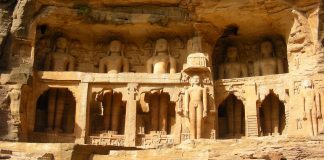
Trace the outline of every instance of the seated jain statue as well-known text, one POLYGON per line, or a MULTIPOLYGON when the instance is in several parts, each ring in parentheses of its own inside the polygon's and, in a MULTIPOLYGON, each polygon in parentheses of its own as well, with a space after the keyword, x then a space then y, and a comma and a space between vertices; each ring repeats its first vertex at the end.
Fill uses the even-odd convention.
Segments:
POLYGON ((207 116, 207 92, 206 88, 201 87, 200 84, 200 77, 196 75, 190 79, 190 82, 191 86, 185 93, 185 97, 184 101, 185 107, 185 112, 186 116, 189 116, 190 126, 190 139, 198 139, 202 137, 203 123, 203 118, 207 116))
POLYGON ((272 42, 267 40, 262 42, 260 48, 261 56, 262 56, 261 60, 258 61, 254 63, 254 75, 257 76, 261 76, 275 74, 280 74, 284 72, 283 67, 283 63, 281 59, 279 59, 276 57, 275 56, 274 50, 272 42))
POLYGON ((242 63, 238 62, 238 52, 236 47, 232 46, 227 48, 227 52, 226 56, 225 63, 220 66, 219 71, 219 78, 222 79, 237 78, 241 77, 245 77, 248 75, 247 66, 242 63))
POLYGON ((165 39, 159 39, 156 41, 155 50, 154 56, 147 60, 146 68, 147 66, 147 72, 150 73, 176 73, 176 60, 172 57, 171 57, 169 52, 168 41, 165 39))
POLYGON ((67 39, 63 37, 59 37, 56 42, 56 46, 54 47, 54 51, 47 55, 44 68, 49 71, 74 71, 75 65, 75 58, 68 53, 68 47, 67 49, 68 44, 68 40, 67 39))
POLYGON ((122 44, 121 42, 117 40, 114 40, 110 42, 110 44, 108 54, 109 55, 103 58, 99 61, 99 72, 102 73, 113 73, 128 72, 129 70, 129 63, 128 61, 124 56, 122 52, 122 44))

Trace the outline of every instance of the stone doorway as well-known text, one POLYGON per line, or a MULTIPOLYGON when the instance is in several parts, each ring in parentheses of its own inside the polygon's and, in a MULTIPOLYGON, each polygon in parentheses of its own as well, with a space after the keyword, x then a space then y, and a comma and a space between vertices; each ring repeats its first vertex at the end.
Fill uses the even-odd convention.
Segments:
POLYGON ((238 99, 235 95, 231 94, 219 105, 218 110, 218 129, 219 131, 218 138, 239 138, 245 135, 245 114, 244 105, 242 101, 238 99))
POLYGON ((262 136, 275 135, 281 135, 283 132, 286 126, 285 106, 273 92, 270 93, 270 94, 266 96, 266 97, 261 104, 261 106, 259 109, 260 131, 260 135, 262 136))

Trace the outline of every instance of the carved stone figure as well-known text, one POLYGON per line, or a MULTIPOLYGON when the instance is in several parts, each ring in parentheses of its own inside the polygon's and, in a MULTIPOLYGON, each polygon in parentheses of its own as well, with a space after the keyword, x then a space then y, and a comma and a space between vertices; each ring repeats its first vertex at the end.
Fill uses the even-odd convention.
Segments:
POLYGON ((45 68, 43 68, 45 64, 46 56, 50 51, 50 40, 46 38, 42 38, 38 41, 35 52, 36 53, 35 64, 37 70, 42 70, 45 68))
POLYGON ((304 80, 303 83, 303 89, 302 93, 303 97, 303 108, 304 112, 303 119, 308 121, 309 123, 309 135, 312 136, 317 136, 318 134, 318 119, 322 117, 319 103, 317 103, 319 97, 317 97, 314 91, 313 85, 311 80, 304 80))
POLYGON ((115 92, 111 89, 105 90, 104 88, 102 91, 98 93, 96 97, 96 101, 101 102, 101 106, 103 110, 103 127, 104 131, 114 131, 118 132, 120 116, 121 116, 120 111, 121 111, 122 101, 122 94, 117 92, 115 92))
POLYGON ((59 37, 56 42, 56 45, 54 51, 47 56, 45 64, 45 70, 54 71, 74 71, 75 65, 75 58, 69 54, 68 49, 68 41, 67 39, 63 37, 59 37))
POLYGON ((6 97, 5 98, 5 99, 10 100, 10 110, 12 118, 16 121, 19 121, 20 117, 19 115, 20 109, 20 103, 21 95, 20 86, 14 86, 8 93, 6 97))
POLYGON ((262 42, 260 48, 261 56, 262 56, 261 60, 258 61, 254 63, 254 75, 257 76, 261 76, 275 74, 279 74, 284 73, 283 64, 282 60, 276 57, 275 56, 273 45, 270 41, 267 40, 262 42))
POLYGON ((156 40, 155 51, 154 56, 149 59, 148 60, 146 65, 148 74, 149 73, 176 73, 177 68, 176 65, 176 60, 171 56, 169 52, 168 41, 165 39, 161 39, 163 38, 156 40))
POLYGON ((188 117, 189 115, 190 127, 190 139, 198 139, 202 137, 203 125, 203 118, 208 116, 207 115, 207 92, 206 88, 201 87, 200 84, 200 77, 196 75, 195 75, 191 77, 190 82, 191 86, 185 93, 185 101, 184 99, 185 105, 185 113, 188 117))
POLYGON ((248 75, 247 66, 242 63, 238 62, 238 57, 237 48, 232 46, 227 48, 227 53, 225 63, 220 66, 219 71, 219 78, 221 79, 226 78, 234 78, 245 77, 248 75))
POLYGON ((162 131, 166 133, 167 129, 167 124, 168 124, 167 120, 168 118, 168 114, 170 99, 168 95, 169 94, 164 93, 159 90, 155 90, 151 92, 149 104, 151 120, 151 125, 150 130, 153 131, 162 131))
POLYGON ((99 61, 99 72, 102 73, 114 73, 125 72, 129 72, 129 63, 128 61, 124 56, 122 52, 122 44, 121 42, 117 40, 114 40, 110 42, 110 48, 107 56, 103 58, 99 61))

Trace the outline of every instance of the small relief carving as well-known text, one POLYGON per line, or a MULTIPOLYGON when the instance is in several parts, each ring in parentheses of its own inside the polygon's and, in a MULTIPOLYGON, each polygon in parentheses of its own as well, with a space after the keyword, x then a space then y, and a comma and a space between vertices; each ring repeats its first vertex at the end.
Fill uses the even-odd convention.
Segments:
POLYGON ((143 53, 136 44, 132 43, 128 43, 130 44, 127 44, 126 49, 126 55, 125 55, 128 60, 129 60, 131 65, 134 66, 144 66, 145 61, 144 63, 143 59, 144 61, 143 53))
POLYGON ((302 85, 301 81, 295 81, 294 84, 294 94, 296 95, 300 93, 300 90, 302 85))

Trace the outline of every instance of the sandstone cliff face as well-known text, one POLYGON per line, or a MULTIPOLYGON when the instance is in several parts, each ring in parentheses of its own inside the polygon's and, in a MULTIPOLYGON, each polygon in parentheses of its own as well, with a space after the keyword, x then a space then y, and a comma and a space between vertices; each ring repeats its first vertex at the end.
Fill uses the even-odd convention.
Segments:
POLYGON ((323 158, 323 140, 321 136, 324 132, 324 83, 323 79, 324 63, 324 43, 323 2, 318 0, 106 0, 0 0, 0 141, 0 158, 23 159, 41 158, 46 159, 117 159, 121 158, 148 159, 318 159, 323 158), (41 147, 45 150, 32 151, 29 147, 41 147), (160 49, 165 52, 159 56, 160 49), (186 140, 199 138, 204 140, 186 140))

